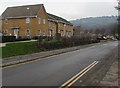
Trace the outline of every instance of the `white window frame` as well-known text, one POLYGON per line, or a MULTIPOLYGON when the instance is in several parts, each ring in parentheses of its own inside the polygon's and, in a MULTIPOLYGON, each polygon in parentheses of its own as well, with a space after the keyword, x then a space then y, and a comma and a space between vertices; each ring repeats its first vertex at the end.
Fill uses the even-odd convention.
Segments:
POLYGON ((42 31, 42 35, 45 36, 46 36, 46 30, 45 29, 42 31))
POLYGON ((68 25, 64 24, 64 27, 68 25))
POLYGON ((46 24, 46 19, 43 19, 43 24, 46 24))
POLYGON ((5 19, 4 22, 4 24, 8 24, 8 19, 5 19))
POLYGON ((6 29, 4 29, 3 32, 3 34, 7 35, 8 34, 8 30, 6 29))
POLYGON ((30 23, 30 18, 28 16, 26 19, 26 23, 30 23))
POLYGON ((39 28, 37 31, 38 36, 39 35, 41 34, 41 30, 39 28))
POLYGON ((25 31, 25 35, 28 36, 30 36, 30 29, 27 29, 25 31), (29 34, 27 31, 29 30, 29 34))
POLYGON ((41 18, 38 18, 38 24, 41 24, 41 18))

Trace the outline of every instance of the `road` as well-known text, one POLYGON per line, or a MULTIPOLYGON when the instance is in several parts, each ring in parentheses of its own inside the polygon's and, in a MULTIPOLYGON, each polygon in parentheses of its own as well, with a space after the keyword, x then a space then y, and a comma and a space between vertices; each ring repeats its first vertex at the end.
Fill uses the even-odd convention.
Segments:
MULTIPOLYGON (((97 65, 101 60, 102 62, 103 58, 110 54, 110 53, 113 49, 117 47, 118 43, 117 41, 113 42, 108 42, 104 44, 97 44, 94 46, 86 48, 72 52, 67 53, 53 56, 48 58, 44 58, 43 60, 39 60, 28 63, 24 63, 19 65, 8 67, 2 69, 2 73, 3 81, 2 79, 3 86, 60 86, 69 80, 84 69, 92 63, 96 61, 97 62, 99 62, 95 64, 97 65)), ((95 68, 90 68, 93 69, 95 68)))

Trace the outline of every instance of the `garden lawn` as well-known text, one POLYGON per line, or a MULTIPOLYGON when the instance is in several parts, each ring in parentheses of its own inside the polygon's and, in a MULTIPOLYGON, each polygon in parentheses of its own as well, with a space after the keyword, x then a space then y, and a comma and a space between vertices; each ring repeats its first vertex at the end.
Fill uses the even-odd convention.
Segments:
POLYGON ((4 58, 14 56, 22 55, 36 53, 42 51, 36 48, 36 43, 38 42, 21 42, 19 43, 12 43, 8 44, 4 47, 2 47, 2 58, 4 58))

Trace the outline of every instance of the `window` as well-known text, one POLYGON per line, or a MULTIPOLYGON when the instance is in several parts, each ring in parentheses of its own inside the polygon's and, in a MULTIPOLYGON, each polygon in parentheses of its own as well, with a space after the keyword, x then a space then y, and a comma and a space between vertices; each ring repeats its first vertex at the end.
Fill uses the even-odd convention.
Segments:
POLYGON ((37 31, 37 32, 39 36, 41 32, 39 28, 37 31))
POLYGON ((46 22, 46 19, 43 19, 43 24, 47 23, 46 22))
POLYGON ((38 24, 42 23, 41 22, 41 19, 39 17, 38 19, 38 24))
POLYGON ((66 26, 66 24, 63 25, 66 26))
POLYGON ((30 18, 26 18, 26 23, 30 23, 30 18))
POLYGON ((41 35, 45 36, 46 34, 45 28, 43 31, 43 34, 41 35))
POLYGON ((8 24, 8 19, 5 19, 4 22, 4 24, 8 24))
POLYGON ((6 29, 3 30, 3 35, 7 35, 8 34, 8 30, 6 29))
POLYGON ((29 36, 30 34, 30 30, 28 28, 26 31, 26 35, 29 36))

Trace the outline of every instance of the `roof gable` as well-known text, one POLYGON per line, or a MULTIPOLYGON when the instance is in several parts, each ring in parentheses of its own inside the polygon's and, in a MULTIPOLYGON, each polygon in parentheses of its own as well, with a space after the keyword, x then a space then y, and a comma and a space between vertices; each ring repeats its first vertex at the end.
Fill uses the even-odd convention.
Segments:
POLYGON ((43 5, 44 4, 39 4, 37 5, 30 5, 22 6, 12 7, 8 7, 2 15, 2 18, 12 18, 25 17, 32 17, 37 16, 38 13, 40 9, 43 5))
POLYGON ((48 13, 47 12, 48 20, 52 20, 58 22, 64 23, 72 25, 70 22, 65 19, 62 18, 52 14, 48 13))

